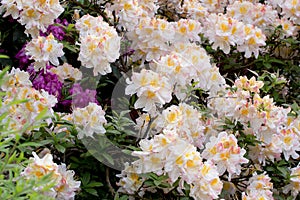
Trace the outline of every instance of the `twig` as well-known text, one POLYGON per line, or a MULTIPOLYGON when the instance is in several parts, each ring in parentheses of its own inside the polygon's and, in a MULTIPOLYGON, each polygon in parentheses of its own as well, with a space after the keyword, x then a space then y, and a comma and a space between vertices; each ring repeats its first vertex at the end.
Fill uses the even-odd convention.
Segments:
POLYGON ((110 182, 109 175, 109 167, 106 167, 106 180, 109 190, 109 192, 113 195, 111 196, 115 196, 115 192, 116 193, 110 182))

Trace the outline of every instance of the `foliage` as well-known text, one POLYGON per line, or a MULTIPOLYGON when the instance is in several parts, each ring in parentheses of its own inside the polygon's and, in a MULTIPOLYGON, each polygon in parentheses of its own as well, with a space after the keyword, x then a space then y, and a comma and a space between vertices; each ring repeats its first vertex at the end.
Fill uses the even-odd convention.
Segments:
MULTIPOLYGON (((251 25, 243 19, 225 16, 233 3, 218 1, 210 7, 203 1, 151 1, 104 1, 71 0, 59 2, 63 10, 45 31, 37 30, 41 37, 47 36, 48 43, 34 46, 37 52, 30 52, 28 44, 35 45, 32 39, 37 38, 19 18, 10 15, 3 17, 8 9, 6 3, 1 7, 0 34, 0 199, 50 199, 49 194, 56 186, 53 180, 53 173, 37 178, 28 178, 24 173, 32 161, 32 152, 36 152, 41 159, 46 155, 53 154, 53 162, 61 165, 66 164, 68 170, 75 170, 74 181, 80 181, 80 189, 74 189, 76 196, 69 199, 176 199, 180 200, 197 199, 241 199, 252 195, 250 186, 255 177, 264 176, 266 187, 274 199, 299 199, 297 186, 300 146, 300 50, 299 17, 284 17, 286 10, 279 6, 272 8, 271 1, 260 1, 264 6, 261 11, 272 10, 277 18, 288 20, 295 29, 291 34, 287 34, 286 27, 275 20, 264 26, 253 20, 251 25), (42 91, 48 92, 46 109, 39 110, 32 122, 22 123, 22 129, 13 129, 12 122, 18 118, 16 110, 24 107, 33 112, 28 103, 44 102, 42 91), (221 149, 230 144, 237 160, 231 161, 232 169, 223 163, 227 154, 212 148, 216 141, 221 149), (41 96, 34 99, 26 98, 18 99, 16 91, 28 86, 41 96), (256 33, 251 36, 257 40, 250 54, 242 48, 253 45, 253 41, 246 37, 236 37, 234 31, 244 36, 247 25, 256 33), (47 65, 39 67, 36 60, 31 59, 32 54, 44 50, 47 65), (53 49, 54 41, 60 43, 64 55, 59 57, 57 67, 53 59, 60 48, 53 49), (17 76, 17 68, 28 72, 28 82, 24 81, 27 75, 17 76), (63 71, 57 72, 64 63, 69 76, 62 77, 63 71), (226 155, 224 160, 213 160, 213 154, 226 155), (285 142, 295 146, 295 150, 282 147, 285 142), (210 187, 208 194, 200 193, 206 187, 210 187), (183 156, 182 143, 189 153, 183 156), (216 25, 214 32, 208 33, 212 25, 216 25), (193 174, 193 166, 197 166, 198 173, 193 174), (238 24, 239 30, 232 29, 233 24, 238 24), (283 138, 292 132, 294 138, 283 138), (203 11, 198 6, 197 13, 193 8, 202 4, 203 11), (57 101, 51 106, 50 98, 57 101), (207 165, 211 171, 206 175, 207 165), (163 70, 162 66, 171 68, 163 70), (216 34, 224 31, 221 36, 216 34), (186 32, 180 36, 180 31, 186 32)), ((18 15, 22 15, 27 5, 19 9, 18 15)), ((50 11, 59 12, 59 7, 50 11)))

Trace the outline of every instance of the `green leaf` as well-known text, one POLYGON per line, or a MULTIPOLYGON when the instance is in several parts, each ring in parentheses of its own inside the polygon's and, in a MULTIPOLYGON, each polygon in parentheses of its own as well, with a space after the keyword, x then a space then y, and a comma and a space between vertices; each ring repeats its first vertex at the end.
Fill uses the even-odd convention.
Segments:
POLYGON ((150 187, 155 186, 155 185, 152 180, 146 180, 144 183, 144 184, 146 187, 150 187))
POLYGON ((283 167, 277 167, 277 169, 282 173, 280 175, 286 178, 288 176, 289 172, 288 173, 287 168, 283 167))
POLYGON ((87 189, 83 189, 90 194, 95 195, 93 196, 98 196, 97 190, 90 188, 85 188, 87 189))
POLYGON ((127 195, 123 195, 118 199, 121 200, 128 200, 128 196, 127 195))
POLYGON ((26 147, 30 146, 37 147, 44 145, 43 144, 35 142, 24 142, 26 143, 19 144, 18 147, 26 147))
POLYGON ((79 50, 78 47, 77 47, 74 45, 70 45, 69 43, 65 42, 63 42, 64 48, 65 48, 73 52, 74 53, 78 53, 79 50))
POLYGON ((64 153, 66 149, 65 147, 59 144, 56 144, 55 147, 59 152, 64 153))
POLYGON ((66 132, 62 131, 64 132, 61 132, 57 134, 56 133, 56 138, 59 139, 61 139, 65 137, 66 136, 66 132))
POLYGON ((10 57, 6 55, 2 54, 0 54, 0 59, 9 59, 10 57))
POLYGON ((95 187, 99 187, 103 186, 103 183, 99 182, 92 181, 85 187, 92 187, 90 188, 95 187))
POLYGON ((68 24, 67 28, 66 29, 67 32, 70 32, 75 26, 75 24, 70 24, 72 23, 68 24))
POLYGON ((90 179, 90 173, 85 173, 82 177, 81 179, 83 187, 84 186, 85 186, 89 183, 90 179))
POLYGON ((112 129, 108 129, 107 131, 106 129, 106 134, 108 134, 111 133, 109 134, 120 135, 121 134, 120 131, 112 129))
POLYGON ((272 67, 273 66, 269 63, 263 63, 264 67, 268 68, 266 69, 271 69, 272 67))
POLYGON ((36 116, 35 120, 38 121, 42 119, 47 118, 46 115, 47 111, 48 113, 48 108, 47 107, 45 108, 36 116))
POLYGON ((102 154, 102 155, 109 163, 113 165, 114 164, 114 160, 113 159, 109 154, 105 153, 102 154))
POLYGON ((181 197, 180 200, 189 200, 191 198, 187 197, 181 197))
POLYGON ((272 58, 268 60, 270 61, 268 62, 275 63, 283 65, 286 65, 286 63, 281 60, 275 58, 272 58))

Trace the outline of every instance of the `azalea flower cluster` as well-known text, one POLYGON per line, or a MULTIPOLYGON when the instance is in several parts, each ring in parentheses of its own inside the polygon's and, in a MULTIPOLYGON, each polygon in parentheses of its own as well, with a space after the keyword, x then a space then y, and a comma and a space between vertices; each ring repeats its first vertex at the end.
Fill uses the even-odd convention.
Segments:
POLYGON ((116 12, 120 18, 120 24, 128 31, 126 35, 132 42, 132 48, 136 50, 135 54, 137 59, 144 58, 148 61, 159 58, 159 56, 164 56, 171 48, 173 43, 179 42, 183 39, 199 41, 198 33, 201 33, 208 38, 214 49, 220 48, 224 53, 228 54, 230 50, 230 46, 236 46, 239 52, 245 52, 245 57, 248 58, 253 54, 257 58, 261 47, 265 46, 266 36, 270 34, 277 26, 281 25, 285 36, 295 36, 297 28, 294 24, 299 17, 297 13, 296 1, 290 1, 280 4, 284 10, 288 8, 289 10, 281 12, 279 17, 278 12, 272 6, 264 4, 245 1, 241 2, 235 1, 187 1, 182 4, 181 1, 167 1, 180 13, 186 13, 192 19, 179 19, 175 22, 169 22, 163 19, 154 18, 153 14, 158 10, 153 1, 148 4, 152 9, 145 9, 145 6, 139 1, 132 1, 120 1, 119 4, 114 4, 107 10, 116 12))
POLYGON ((201 155, 205 158, 209 160, 211 160, 217 165, 219 174, 222 175, 227 169, 228 173, 228 180, 231 180, 231 176, 234 174, 239 175, 241 172, 241 164, 246 163, 248 163, 248 159, 247 159, 243 157, 246 152, 246 150, 238 146, 236 137, 232 134, 229 134, 229 135, 225 132, 220 132, 217 137, 213 136, 210 137, 210 141, 206 144, 205 148, 201 155))
MULTIPOLYGON (((158 158, 154 147, 166 140, 176 137, 201 150, 200 158, 212 163, 220 177, 227 171, 226 176, 230 182, 232 177, 237 177, 241 174, 243 165, 250 161, 244 157, 246 154, 246 150, 238 146, 237 138, 240 133, 230 134, 224 131, 218 131, 223 124, 219 123, 222 119, 226 118, 242 124, 244 133, 254 135, 258 142, 253 146, 248 146, 249 152, 249 158, 256 163, 265 165, 266 160, 271 161, 280 160, 282 154, 287 161, 291 157, 296 160, 299 156, 297 152, 300 150, 299 136, 300 124, 299 118, 288 117, 291 108, 283 108, 275 105, 272 99, 268 96, 260 97, 260 90, 264 85, 262 81, 258 81, 253 77, 250 79, 244 76, 237 79, 232 87, 227 86, 221 87, 215 93, 210 93, 209 102, 209 107, 214 115, 204 119, 200 112, 187 104, 181 102, 178 106, 173 105, 154 115, 150 112, 142 114, 137 120, 137 124, 136 128, 148 138, 154 137, 150 141, 154 140, 159 140, 150 144, 148 139, 142 139, 140 143, 141 151, 133 152, 133 155, 138 156, 138 160, 127 166, 120 176, 121 180, 119 184, 121 192, 132 194, 136 189, 131 190, 128 188, 139 188, 140 196, 150 188, 140 188, 146 180, 145 176, 138 174, 155 173, 158 175, 163 175, 168 174, 172 184, 172 175, 165 171, 167 160, 170 156, 166 158, 159 156, 160 162, 156 161, 158 158), (168 138, 161 141, 159 138, 163 136, 168 138)), ((256 199, 257 193, 263 198, 272 199, 272 184, 269 177, 265 175, 256 176, 249 180, 249 186, 247 192, 242 194, 244 199, 256 199)), ((163 56, 161 60, 165 61, 165 65, 172 67, 170 63, 174 66, 180 66, 176 63, 178 59, 175 53, 171 56, 163 56)), ((164 76, 173 71, 159 71, 161 66, 155 64, 156 67, 151 68, 158 71, 164 76)), ((204 198, 201 194, 194 196, 192 190, 189 195, 195 199, 204 198)), ((134 84, 127 87, 129 88, 133 87, 139 90, 148 86, 134 86, 134 84)), ((291 183, 286 191, 287 193, 292 186, 291 183)), ((178 159, 173 158, 174 162, 177 163, 178 159)), ((144 80, 141 75, 138 80, 144 80)), ((155 82, 148 81, 150 85, 155 82)), ((141 69, 144 72, 148 70, 141 69)), ((177 76, 173 76, 175 80, 177 76)), ((209 199, 213 197, 205 197, 209 199)), ((173 172, 176 172, 173 167, 173 172)))
POLYGON ((296 199, 296 198, 300 191, 300 167, 299 165, 293 168, 289 170, 291 170, 290 179, 290 183, 284 187, 284 193, 286 193, 286 194, 291 191, 292 196, 296 199))
MULTIPOLYGON (((276 105, 271 96, 263 96, 259 93, 264 83, 253 78, 239 77, 232 87, 227 85, 217 66, 202 46, 215 50, 219 49, 226 54, 233 52, 242 52, 245 58, 256 57, 269 49, 264 48, 267 39, 278 25, 282 25, 283 37, 295 36, 299 30, 300 18, 299 0, 270 0, 262 4, 255 1, 195 0, 186 1, 176 0, 161 1, 155 0, 118 0, 105 3, 105 15, 96 17, 89 15, 75 17, 75 27, 79 34, 79 41, 63 41, 80 46, 78 59, 84 67, 93 69, 93 76, 108 74, 112 72, 111 64, 120 59, 120 64, 133 69, 132 74, 127 80, 126 95, 135 96, 134 108, 140 112, 135 127, 145 137, 139 141, 139 151, 133 151, 132 155, 138 158, 131 163, 126 163, 123 171, 117 176, 121 179, 117 184, 121 193, 137 194, 142 197, 146 192, 157 192, 155 187, 149 187, 149 178, 152 174, 167 178, 162 182, 170 187, 162 189, 166 194, 176 187, 179 194, 188 195, 195 199, 214 199, 221 198, 221 192, 226 190, 225 183, 234 184, 232 180, 253 175, 249 180, 242 179, 242 183, 249 186, 240 190, 243 200, 252 199, 272 199, 274 189, 269 176, 263 172, 259 174, 243 170, 244 166, 263 165, 280 160, 298 159, 300 150, 300 117, 289 116, 291 109, 276 105), (207 94, 205 112, 188 104, 200 101, 193 99, 194 89, 207 94), (177 12, 172 19, 162 18, 160 6, 169 6, 177 12), (130 45, 133 55, 124 54, 120 57, 121 38, 130 45), (239 138, 242 134, 253 138, 253 144, 239 145, 239 138), (237 131, 226 126, 227 121, 242 127, 237 131)), ((20 1, 14 0, 2 0, 0 11, 5 10, 4 17, 11 16, 25 26, 25 33, 30 34, 33 38, 17 56, 24 66, 32 59, 33 65, 27 69, 33 78, 26 72, 14 68, 6 76, 7 80, 0 88, 6 93, 1 100, 4 109, 0 111, 0 116, 7 112, 6 122, 11 130, 18 131, 29 125, 40 124, 39 114, 53 115, 52 109, 61 98, 65 79, 73 82, 82 80, 83 75, 81 71, 67 63, 60 65, 60 61, 65 61, 63 49, 63 44, 58 42, 64 39, 65 33, 62 29, 51 26, 55 21, 61 23, 57 18, 64 10, 57 0, 20 1), (9 105, 16 99, 27 99, 23 103, 9 105)), ((106 133, 106 124, 105 113, 97 99, 97 91, 83 88, 78 82, 68 89, 71 98, 64 101, 72 113, 64 115, 62 119, 73 123, 80 139, 106 133)), ((53 186, 47 195, 59 199, 74 199, 75 192, 79 189, 80 181, 74 181, 74 172, 67 170, 65 164, 58 165, 54 163, 52 155, 48 154, 40 158, 33 152, 32 163, 27 166, 22 175, 28 178, 39 178, 51 174, 53 186)), ((290 182, 282 189, 285 194, 290 193, 296 198, 300 190, 300 166, 290 168, 290 182)), ((64 127, 56 132, 67 130, 64 127)), ((37 186, 38 191, 43 189, 37 186)))
POLYGON ((205 123, 202 118, 202 114, 198 110, 191 106, 185 103, 181 103, 177 106, 173 105, 163 110, 161 114, 155 118, 151 126, 152 134, 156 133, 154 132, 172 131, 176 134, 181 138, 198 148, 203 149, 203 144, 207 136, 208 135, 204 135, 205 123))
POLYGON ((172 89, 170 84, 167 78, 155 72, 150 70, 142 69, 140 73, 133 73, 131 80, 127 79, 127 83, 129 84, 126 88, 125 93, 131 95, 136 93, 139 98, 135 103, 135 108, 143 108, 144 111, 149 111, 155 114, 156 110, 156 103, 161 107, 172 99, 172 89))
POLYGON ((201 89, 215 93, 224 87, 225 83, 225 79, 221 75, 217 67, 210 64, 210 58, 204 49, 192 43, 179 43, 175 45, 175 50, 157 60, 155 59, 150 65, 150 70, 142 69, 140 73, 133 72, 131 80, 127 79, 127 85, 125 92, 128 95, 136 94, 139 98, 135 103, 135 108, 143 108, 143 110, 148 112, 153 115, 156 115, 156 106, 161 107, 172 99, 172 93, 175 94, 178 99, 184 99, 187 97, 188 87, 192 87, 192 80, 196 83, 196 87, 200 87, 201 89))
MULTIPOLYGON (((284 16, 286 18, 290 20, 294 23, 298 25, 300 24, 300 9, 299 0, 285 0, 277 2, 277 5, 282 8, 282 13, 284 16)), ((274 1, 270 1, 271 3, 274 1)))
POLYGON ((103 134, 107 131, 103 127, 107 122, 105 118, 105 112, 101 109, 103 108, 95 103, 91 103, 91 101, 86 107, 82 108, 76 108, 74 109, 72 114, 64 115, 63 119, 73 122, 76 127, 78 131, 78 138, 81 139, 84 137, 92 137, 93 139, 93 134, 103 134))
POLYGON ((218 68, 210 63, 210 57, 203 48, 193 43, 179 43, 174 46, 175 51, 173 51, 165 56, 162 56, 159 60, 155 60, 150 64, 150 68, 155 71, 167 77, 172 85, 172 87, 177 98, 182 99, 186 98, 186 93, 188 89, 192 84, 192 79, 196 83, 196 87, 199 87, 205 91, 216 92, 225 85, 225 81, 224 77, 220 75, 218 68))
POLYGON ((30 59, 34 60, 34 67, 37 72, 40 69, 46 69, 46 65, 50 63, 49 62, 53 65, 58 66, 59 62, 58 58, 64 55, 63 48, 63 44, 57 42, 57 41, 52 34, 51 34, 46 37, 41 36, 37 36, 39 37, 33 39, 27 44, 25 48, 26 52, 26 55, 30 56, 30 59))
POLYGON ((209 40, 213 44, 212 48, 216 50, 219 47, 223 52, 227 54, 230 52, 231 46, 237 46, 237 50, 240 52, 245 52, 245 57, 248 58, 252 56, 252 52, 257 59, 260 47, 265 45, 266 37, 262 30, 255 26, 251 24, 245 24, 235 19, 234 19, 220 13, 218 14, 212 14, 208 15, 204 27, 204 34, 209 40))
POLYGON ((36 119, 40 113, 46 111, 45 115, 49 116, 53 116, 53 108, 57 102, 56 97, 50 94, 43 90, 39 91, 33 88, 32 89, 32 84, 29 78, 29 74, 19 69, 15 69, 13 68, 10 73, 6 74, 4 77, 8 79, 7 82, 2 85, 1 89, 7 93, 2 99, 3 107, 4 109, 0 111, 0 113, 8 112, 8 116, 4 120, 8 122, 9 130, 16 131, 20 131, 24 129, 24 127, 31 129, 29 130, 23 130, 28 133, 35 125, 42 123, 42 119, 36 119), (16 100, 27 100, 23 103, 9 105, 16 100))
MULTIPOLYGON (((189 184, 191 188, 190 196, 196 199, 213 199, 217 198, 221 191, 223 185, 219 177, 216 166, 210 161, 203 162, 199 152, 197 151, 195 147, 179 137, 172 131, 164 131, 164 133, 154 136, 153 139, 148 140, 148 139, 141 140, 140 145, 141 151, 134 151, 132 155, 140 157, 139 159, 133 162, 131 166, 127 166, 119 176, 121 179, 118 185, 121 186, 120 191, 121 191, 133 194, 137 188, 141 186, 143 182, 142 174, 144 174, 152 172, 158 175, 168 175, 167 183, 172 184, 179 180, 178 190, 182 192, 185 183, 189 184)), ((143 192, 140 193, 142 197, 143 192)))
POLYGON ((30 35, 34 38, 39 36, 40 31, 45 32, 49 25, 53 24, 55 19, 57 19, 64 10, 64 8, 60 5, 59 0, 53 0, 49 1, 43 0, 44 1, 29 0, 25 1, 15 0, 1 0, 0 12, 4 10, 5 12, 3 17, 10 16, 14 19, 18 20, 18 22, 25 26, 25 33, 30 35))
POLYGON ((155 59, 159 59, 161 55, 166 55, 171 49, 172 44, 180 42, 189 42, 190 40, 199 41, 199 34, 201 30, 201 26, 199 22, 191 19, 180 19, 175 22, 169 22, 166 20, 157 18, 153 15, 156 13, 158 6, 155 1, 147 1, 147 2, 132 0, 127 1, 118 1, 119 4, 115 3, 107 9, 111 12, 114 11, 119 17, 121 26, 126 29, 126 37, 132 41, 131 47, 136 50, 134 60, 142 58, 148 61, 155 59))
MULTIPOLYGON (((135 151, 131 154, 140 158, 127 166, 120 176, 121 178, 119 184, 121 192, 132 194, 137 190, 132 190, 133 186, 137 188, 141 187, 146 178, 141 174, 154 173, 158 175, 168 175, 171 185, 180 177, 180 181, 184 181, 189 184, 194 180, 197 184, 191 183, 191 191, 189 195, 195 199, 216 199, 222 188, 223 183, 216 177, 222 175, 228 170, 228 179, 230 180, 232 175, 237 176, 241 173, 241 164, 248 163, 248 159, 243 157, 246 152, 246 150, 238 146, 236 137, 232 134, 214 132, 210 132, 205 128, 210 126, 203 118, 202 114, 198 110, 187 104, 182 103, 177 106, 173 105, 163 110, 161 114, 152 119, 146 113, 137 119, 139 126, 136 127, 143 131, 144 127, 150 126, 151 133, 146 138, 140 141, 140 145, 141 151, 135 151), (205 182, 208 176, 211 178, 209 182, 205 182), (201 154, 196 148, 203 149, 201 154), (150 135, 154 135, 152 139, 147 139, 150 135), (190 155, 197 155, 197 157, 190 158, 190 155), (146 123, 140 123, 142 119, 146 123), (196 170, 194 175, 192 169, 196 170), (202 163, 202 159, 207 160, 202 163), (185 167, 181 171, 180 167, 185 167), (193 152, 188 151, 191 148, 193 152)), ((141 195, 150 188, 145 188, 138 191, 141 195)), ((180 187, 179 191, 185 189, 180 187)), ((178 185, 182 187, 183 183, 178 185)))
MULTIPOLYGON (((259 3, 254 4, 248 1, 238 2, 240 1, 236 1, 227 7, 227 16, 234 18, 247 24, 251 24, 260 28, 261 28, 266 35, 270 35, 278 25, 281 25, 283 30, 284 30, 285 36, 295 36, 297 27, 294 25, 293 21, 288 20, 284 12, 280 14, 284 15, 280 19, 277 12, 272 6, 259 3)), ((283 4, 279 5, 285 5, 288 1, 283 4)))
MULTIPOLYGON (((35 156, 30 158, 31 163, 25 168, 21 174, 23 176, 27 179, 40 179, 46 175, 50 175, 50 179, 49 186, 52 186, 49 191, 44 192, 45 195, 55 199, 68 200, 73 200, 75 196, 75 192, 79 190, 81 182, 74 180, 74 171, 70 170, 67 170, 66 166, 63 162, 60 166, 53 162, 53 156, 48 153, 42 159, 34 152, 31 153, 35 156)), ((43 191, 43 186, 38 186, 34 189, 38 191, 43 191)))
POLYGON ((261 143, 257 143, 256 146, 250 146, 250 151, 249 156, 254 161, 265 164, 267 158, 274 162, 275 159, 281 159, 282 152, 287 161, 291 155, 295 159, 299 157, 298 151, 300 150, 299 136, 298 133, 300 128, 294 125, 300 120, 296 118, 294 119, 287 116, 290 111, 290 108, 285 108, 277 106, 269 96, 260 97, 259 90, 263 85, 262 81, 256 81, 254 77, 249 80, 245 77, 241 77, 235 81, 235 85, 234 87, 236 91, 228 91, 225 95, 214 98, 211 99, 209 105, 220 118, 226 117, 232 120, 236 120, 243 124, 245 131, 245 133, 254 135, 261 143))
POLYGON ((186 12, 188 17, 195 20, 199 20, 200 22, 204 22, 203 21, 209 13, 208 10, 209 9, 202 4, 202 3, 197 0, 192 0, 185 2, 181 7, 181 1, 173 0, 178 3, 177 4, 176 8, 182 10, 181 12, 186 12))
POLYGON ((131 48, 135 49, 135 55, 137 60, 143 57, 146 61, 150 61, 154 59, 159 59, 161 55, 166 55, 170 50, 170 41, 173 41, 174 35, 174 30, 171 24, 167 21, 163 19, 151 18, 149 17, 145 17, 140 19, 138 24, 135 29, 126 33, 128 39, 132 41, 131 48))
POLYGON ((104 22, 101 16, 97 17, 93 17, 89 15, 84 15, 76 22, 75 27, 79 32, 80 36, 79 40, 80 50, 78 60, 80 60, 83 66, 87 68, 93 68, 94 77, 99 74, 104 75, 112 71, 110 64, 115 61, 119 58, 120 42, 121 39, 118 35, 115 29, 107 24, 109 23, 104 22))
POLYGON ((254 173, 252 177, 249 179, 248 184, 249 184, 247 188, 246 193, 244 192, 242 195, 242 200, 246 200, 265 199, 272 200, 274 199, 272 195, 273 194, 272 190, 273 188, 273 184, 271 183, 271 179, 268 175, 264 174, 257 175, 259 174, 254 173))
POLYGON ((227 7, 227 16, 231 17, 240 21, 242 21, 247 24, 252 24, 255 26, 257 26, 265 31, 268 31, 265 29, 272 28, 269 26, 274 24, 276 19, 278 18, 277 11, 272 8, 271 6, 259 3, 252 4, 254 3, 247 1, 241 2, 237 1, 233 1, 235 2, 227 7))
POLYGON ((56 67, 51 68, 49 71, 59 76, 60 81, 63 81, 67 79, 75 81, 78 81, 82 79, 82 73, 79 69, 75 68, 71 65, 67 63, 62 64, 64 65, 59 65, 59 66, 55 68, 56 67))
POLYGON ((107 8, 109 12, 115 12, 119 18, 120 19, 119 23, 128 31, 130 31, 134 29, 138 23, 140 18, 148 16, 152 18, 157 11, 158 7, 155 3, 159 2, 156 0, 149 0, 145 1, 135 0, 117 0, 111 5, 107 8))

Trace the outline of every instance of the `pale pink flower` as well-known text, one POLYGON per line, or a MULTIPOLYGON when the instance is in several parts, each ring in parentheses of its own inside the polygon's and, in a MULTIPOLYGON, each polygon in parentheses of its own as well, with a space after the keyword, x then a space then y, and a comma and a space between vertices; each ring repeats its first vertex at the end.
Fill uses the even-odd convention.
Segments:
POLYGON ((47 175, 51 175, 50 178, 50 182, 43 186, 38 186, 34 189, 38 191, 43 189, 48 184, 53 184, 54 186, 48 191, 44 192, 45 195, 56 199, 65 200, 74 200, 75 192, 79 190, 80 186, 80 181, 75 181, 73 175, 74 177, 74 171, 70 170, 67 170, 66 166, 63 162, 60 166, 53 162, 53 156, 48 153, 43 158, 39 158, 39 157, 34 151, 32 153, 34 157, 29 159, 32 161, 24 170, 20 175, 23 176, 27 179, 35 178, 39 179, 47 175))
POLYGON ((125 93, 131 95, 136 93, 139 98, 135 103, 135 108, 143 108, 144 111, 149 111, 156 112, 156 103, 160 107, 172 99, 171 93, 172 95, 172 89, 170 84, 168 78, 157 73, 153 71, 149 70, 142 69, 140 73, 136 73, 134 72, 131 78, 131 82, 128 78, 127 81, 128 85, 125 90, 125 93))
POLYGON ((63 48, 63 44, 57 42, 52 34, 50 34, 50 35, 46 37, 42 37, 40 36, 36 38, 31 40, 26 46, 25 51, 26 49, 26 55, 31 56, 30 59, 32 59, 35 61, 34 64, 35 69, 38 70, 42 68, 45 69, 47 64, 50 62, 53 65, 58 66, 59 62, 58 58, 64 55, 63 48))
POLYGON ((101 16, 97 17, 93 17, 89 15, 84 15, 76 22, 75 27, 79 30, 80 36, 80 43, 78 43, 80 46, 80 50, 78 60, 87 68, 93 68, 94 77, 99 74, 104 75, 111 72, 112 70, 109 63, 115 62, 119 57, 120 43, 121 39, 118 35, 117 31, 112 27, 108 23, 104 22, 101 16))
POLYGON ((212 161, 217 165, 218 171, 221 175, 225 173, 227 170, 229 174, 228 179, 230 180, 232 175, 234 174, 239 175, 241 172, 241 164, 246 163, 248 163, 248 159, 247 159, 243 157, 246 152, 246 150, 238 146, 236 137, 232 134, 229 134, 229 136, 226 132, 223 132, 219 133, 218 137, 210 136, 210 140, 207 144, 206 142, 205 148, 201 155, 202 155, 202 157, 212 161))
POLYGON ((256 171, 250 179, 249 178, 248 184, 249 184, 245 193, 242 194, 242 200, 249 200, 264 199, 273 200, 272 192, 273 186, 273 185, 271 182, 271 178, 267 175, 265 173, 263 174, 257 175, 256 171))
POLYGON ((50 71, 55 74, 58 75, 59 79, 63 82, 66 78, 67 79, 78 81, 82 79, 82 73, 79 69, 75 68, 71 65, 67 63, 63 63, 65 64, 59 66, 55 68, 56 67, 51 68, 50 71))
POLYGON ((73 111, 72 115, 72 119, 71 121, 75 124, 78 131, 78 138, 80 139, 84 137, 88 137, 88 136, 93 138, 93 134, 104 134, 106 131, 104 127, 103 127, 107 122, 105 118, 105 111, 103 111, 101 106, 97 105, 96 103, 92 103, 90 102, 87 107, 81 108, 75 108, 73 111))
POLYGON ((29 0, 25 1, 17 0, 2 0, 0 10, 7 9, 3 17, 10 15, 20 23, 25 26, 25 33, 30 35, 34 38, 39 36, 40 31, 45 32, 48 26, 54 23, 54 20, 58 18, 60 14, 64 11, 64 8, 59 4, 59 0, 45 1, 39 1, 29 0))
POLYGON ((288 193, 291 191, 292 196, 296 199, 296 198, 300 191, 300 166, 298 165, 299 166, 290 169, 291 172, 290 177, 290 183, 283 188, 283 192, 287 194, 288 193))

